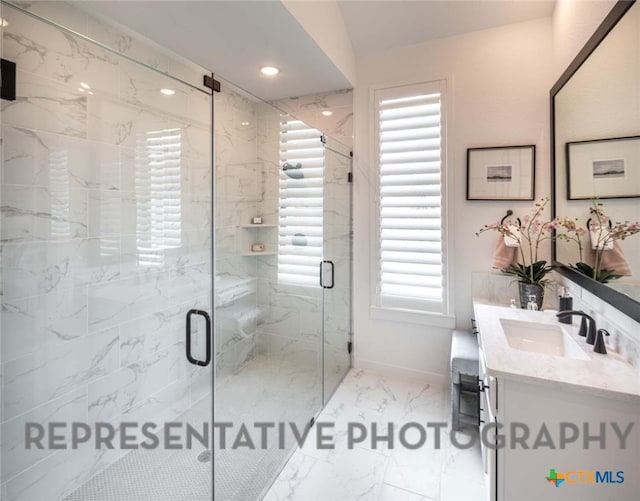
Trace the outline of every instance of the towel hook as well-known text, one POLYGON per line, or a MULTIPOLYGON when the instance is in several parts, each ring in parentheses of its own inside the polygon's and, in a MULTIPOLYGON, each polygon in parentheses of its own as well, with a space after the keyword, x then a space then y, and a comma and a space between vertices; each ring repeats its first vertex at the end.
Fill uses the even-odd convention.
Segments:
POLYGON ((510 208, 508 211, 507 209, 506 215, 502 218, 500 223, 501 225, 505 223, 504 222, 509 216, 513 215, 513 212, 510 208))
MULTIPOLYGON (((513 215, 513 211, 510 209, 508 209, 505 216, 502 219, 500 223, 502 225, 503 225, 505 220, 510 216, 513 215)), ((517 221, 519 226, 522 226, 520 218, 516 218, 516 222, 517 221)))

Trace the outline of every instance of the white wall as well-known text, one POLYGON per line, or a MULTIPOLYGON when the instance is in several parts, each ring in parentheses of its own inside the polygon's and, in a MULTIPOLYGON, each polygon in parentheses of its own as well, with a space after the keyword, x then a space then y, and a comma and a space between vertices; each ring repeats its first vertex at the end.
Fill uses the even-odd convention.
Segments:
POLYGON ((343 74, 351 84, 355 84, 356 66, 355 57, 351 43, 339 6, 335 0, 310 1, 290 0, 283 0, 283 4, 343 74))
POLYGON ((558 79, 562 73, 574 58, 615 4, 617 0, 597 0, 586 2, 582 0, 557 0, 553 16, 553 45, 554 81, 558 79))
POLYGON ((546 18, 477 32, 369 55, 357 61, 357 85, 355 93, 354 237, 355 241, 355 366, 403 372, 430 379, 446 378, 448 374, 450 331, 409 322, 372 320, 370 316, 370 257, 372 213, 370 203, 376 166, 371 154, 370 88, 381 85, 398 85, 444 78, 448 79, 448 178, 450 198, 449 229, 452 234, 451 258, 453 298, 457 325, 467 329, 472 312, 471 299, 471 272, 490 271, 490 261, 495 239, 491 234, 476 239, 475 232, 484 224, 499 220, 509 207, 520 214, 529 209, 531 202, 469 202, 465 200, 466 178, 466 149, 470 147, 535 144, 537 148, 536 198, 549 194, 549 92, 553 79, 551 18, 546 18))

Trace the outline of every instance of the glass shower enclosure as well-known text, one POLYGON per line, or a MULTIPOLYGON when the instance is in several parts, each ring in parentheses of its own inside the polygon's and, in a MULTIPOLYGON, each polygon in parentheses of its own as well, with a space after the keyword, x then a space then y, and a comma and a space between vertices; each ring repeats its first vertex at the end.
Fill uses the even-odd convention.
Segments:
MULTIPOLYGON (((94 440, 73 444, 71 424, 86 424, 86 434, 122 433, 124 423, 135 423, 128 429, 136 445, 146 440, 140 433, 143 423, 155 423, 161 436, 162 423, 177 422, 198 427, 212 419, 212 366, 193 365, 186 357, 185 320, 192 310, 191 357, 207 360, 205 315, 212 315, 212 91, 201 86, 202 71, 190 79, 179 79, 9 5, 2 4, 2 59, 16 64, 16 97, 2 100, 2 168, 0 242, 2 257, 1 361, 2 365, 2 453, 1 470, 3 499, 17 501, 87 500, 212 499, 212 465, 196 459, 207 447, 177 450, 162 447, 125 449, 118 443, 97 447, 94 440), (55 432, 64 437, 54 449, 47 441, 42 449, 25 444, 27 425, 33 430, 60 422, 55 432)), ((108 28, 86 14, 84 20, 97 38, 108 28)))
POLYGON ((222 80, 219 93, 201 84, 206 71, 68 3, 1 4, 3 79, 14 62, 16 97, 3 95, 0 119, 2 138, 0 245, 1 269, 0 351, 2 402, 1 427, 0 498, 9 501, 255 500, 263 496, 295 447, 289 430, 284 448, 274 438, 254 448, 222 446, 213 423, 231 423, 230 437, 244 425, 255 431, 255 423, 293 423, 300 429, 310 426, 351 365, 351 159, 347 148, 324 136, 322 131, 222 80), (203 432, 202 440, 187 439, 187 428, 203 432), (90 438, 78 440, 76 428, 90 438))
POLYGON ((326 138, 321 131, 223 80, 220 93, 214 96, 215 124, 215 272, 216 350, 215 421, 234 423, 231 435, 243 426, 252 432, 256 444, 261 443, 254 423, 287 424, 286 445, 282 448, 274 432, 264 447, 216 447, 214 451, 215 499, 256 499, 263 495, 294 448, 291 423, 301 430, 309 426, 350 366, 351 298, 351 160, 348 149, 326 138))

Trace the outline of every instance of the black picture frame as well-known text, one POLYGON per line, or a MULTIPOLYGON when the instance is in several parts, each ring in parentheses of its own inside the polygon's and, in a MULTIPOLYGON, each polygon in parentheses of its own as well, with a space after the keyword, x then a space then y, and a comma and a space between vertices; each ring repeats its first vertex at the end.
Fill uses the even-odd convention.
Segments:
MULTIPOLYGON (((550 90, 551 146, 550 150, 551 170, 552 216, 556 218, 556 198, 558 194, 556 188, 556 138, 555 131, 556 127, 555 100, 556 96, 600 44, 634 4, 636 0, 618 0, 604 20, 550 90)), ((640 303, 632 298, 590 278, 562 263, 557 261, 557 251, 555 245, 551 245, 552 261, 556 271, 561 275, 612 306, 635 321, 640 323, 640 303)))
POLYGON ((515 146, 504 146, 468 148, 466 158, 466 200, 473 201, 530 201, 535 199, 536 145, 517 145, 515 146))
POLYGON ((619 137, 567 142, 565 146, 565 158, 567 182, 567 200, 607 199, 640 198, 640 174, 636 167, 640 162, 640 136, 619 137), (584 180, 583 176, 571 175, 574 168, 580 172, 590 172, 588 162, 592 162, 592 181, 597 176, 596 169, 603 168, 600 181, 592 182, 591 186, 602 181, 602 186, 597 189, 589 189, 581 184, 584 180), (575 159, 580 153, 590 156, 588 161, 583 158, 575 159), (628 194, 623 193, 629 187, 628 194))

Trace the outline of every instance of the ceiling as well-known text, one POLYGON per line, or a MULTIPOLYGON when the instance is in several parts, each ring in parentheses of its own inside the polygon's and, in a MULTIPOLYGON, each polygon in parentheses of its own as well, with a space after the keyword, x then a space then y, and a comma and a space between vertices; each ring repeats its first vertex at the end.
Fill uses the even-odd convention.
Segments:
MULTIPOLYGON (((114 20, 206 68, 262 99, 272 100, 353 87, 280 0, 138 1, 101 1, 84 3, 89 9, 114 20), (258 69, 264 65, 275 65, 282 70, 277 78, 269 79, 260 75, 258 69)), ((355 53, 360 56, 378 51, 424 42, 429 40, 552 15, 555 0, 505 0, 501 1, 481 0, 469 1, 451 0, 385 1, 339 0, 338 4, 355 53)))
POLYGON ((534 19, 551 16, 555 5, 555 0, 508 0, 504 1, 484 0, 465 1, 461 0, 437 0, 409 1, 405 0, 385 1, 364 1, 342 0, 338 3, 355 52, 357 56, 404 46, 417 44, 431 40, 534 19))
POLYGON ((97 1, 84 4, 84 8, 115 20, 178 54, 183 56, 264 100, 270 100, 353 87, 350 83, 289 12, 280 1, 133 1, 97 1), (259 68, 265 65, 276 65, 282 72, 277 78, 266 78, 259 73, 259 68))

